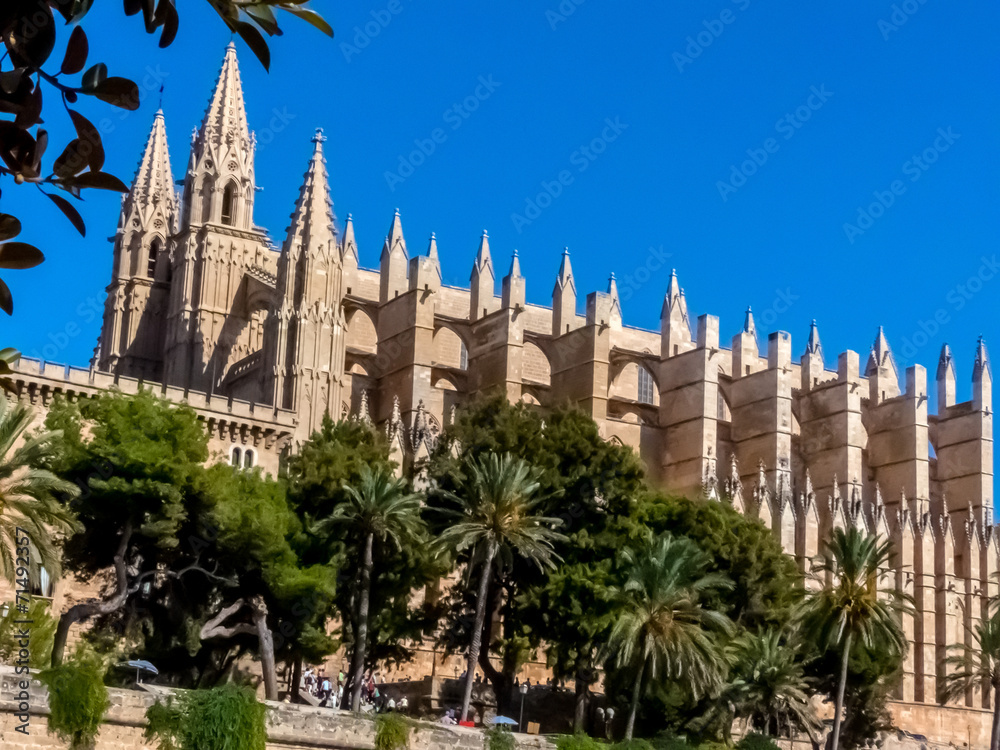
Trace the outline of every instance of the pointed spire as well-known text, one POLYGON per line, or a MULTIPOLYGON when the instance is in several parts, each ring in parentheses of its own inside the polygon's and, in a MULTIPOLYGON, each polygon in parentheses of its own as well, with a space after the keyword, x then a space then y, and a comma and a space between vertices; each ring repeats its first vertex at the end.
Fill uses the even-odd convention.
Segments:
POLYGON ((427 253, 427 257, 434 260, 439 260, 437 244, 436 238, 436 234, 432 232, 429 239, 429 243, 427 253))
POLYGON ((341 242, 341 256, 344 261, 350 261, 350 265, 357 267, 359 259, 352 214, 348 213, 345 224, 343 236, 341 242))
POLYGON ((946 343, 942 345, 937 371, 937 378, 940 379, 950 374, 953 378, 955 374, 955 367, 952 352, 949 345, 946 343))
POLYGON ((314 146, 291 220, 285 245, 285 252, 289 252, 298 242, 303 250, 312 251, 319 247, 332 248, 336 237, 335 218, 330 197, 326 166, 322 146, 324 139, 321 128, 317 130, 312 140, 314 146))
POLYGON ((504 309, 517 308, 523 308, 526 302, 526 283, 521 273, 518 250, 514 249, 508 274, 502 279, 501 290, 501 304, 504 309))
POLYGON ((162 110, 157 110, 138 169, 129 192, 128 197, 135 205, 146 208, 160 201, 168 201, 167 211, 176 206, 176 196, 170 164, 164 118, 162 110))
POLYGON ((382 255, 394 254, 397 250, 401 250, 404 257, 408 258, 401 223, 400 210, 396 208, 394 214, 383 248, 382 255))
POLYGON ((751 306, 748 306, 745 313, 745 318, 743 328, 743 332, 754 336, 756 336, 757 333, 751 306))
POLYGON ((367 389, 362 392, 361 401, 359 407, 359 411, 357 416, 357 420, 363 423, 370 425, 372 424, 369 407, 368 392, 367 389))
POLYGON ((495 277, 490 251, 488 234, 485 229, 481 236, 480 243, 477 252, 473 273, 479 272, 481 275, 487 268, 491 276, 495 277))
POLYGON ((679 285, 676 269, 672 269, 668 285, 668 289, 665 295, 663 307, 661 313, 661 320, 674 319, 687 325, 690 332, 690 325, 683 291, 679 285))
POLYGON ((882 326, 879 326, 878 332, 872 347, 865 374, 868 376, 880 369, 886 368, 891 369, 893 375, 898 375, 893 356, 882 326))
POLYGON ((607 292, 614 300, 619 300, 619 294, 617 286, 616 277, 613 271, 609 278, 608 284, 608 288, 607 292))
POLYGON ((217 147, 227 142, 230 138, 241 139, 249 145, 250 138, 235 45, 231 42, 227 47, 219 76, 199 133, 200 144, 210 143, 217 147))
POLYGON ((822 348, 816 320, 813 319, 810 326, 810 331, 808 337, 806 349, 806 354, 822 356, 822 348))
POLYGON ((570 259, 569 248, 564 246, 556 284, 558 288, 565 289, 570 286, 574 295, 576 295, 576 289, 570 259))
POLYGON ((403 234, 399 209, 397 208, 395 212, 381 252, 379 281, 380 287, 380 303, 393 299, 408 289, 408 255, 403 234))
POLYGON ((984 337, 980 335, 977 342, 976 355, 973 372, 973 378, 974 382, 982 378, 984 374, 992 381, 991 367, 988 352, 984 341, 984 337))
POLYGON ((508 275, 512 278, 521 277, 521 272, 518 251, 515 247, 513 251, 510 268, 508 275))

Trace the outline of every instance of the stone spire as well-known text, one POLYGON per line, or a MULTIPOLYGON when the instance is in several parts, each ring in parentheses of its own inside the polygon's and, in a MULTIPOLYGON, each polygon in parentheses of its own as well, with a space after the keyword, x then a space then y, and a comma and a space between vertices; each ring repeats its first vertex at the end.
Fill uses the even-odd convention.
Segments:
POLYGON ((973 371, 973 405, 976 410, 990 412, 992 404, 992 374, 988 352, 983 337, 980 336, 977 343, 976 354, 973 371))
MULTIPOLYGON (((162 110, 157 110, 153 124, 138 168, 130 190, 126 197, 126 206, 133 207, 140 213, 134 217, 141 220, 148 219, 150 210, 162 203, 163 211, 170 216, 171 224, 163 228, 165 234, 171 234, 176 230, 172 223, 176 221, 177 199, 170 165, 164 117, 162 110)), ((123 206, 123 215, 127 209, 123 206)))
POLYGON ((524 278, 521 274, 518 252, 516 248, 513 252, 509 273, 502 279, 502 289, 501 304, 504 309, 519 308, 523 309, 526 303, 526 283, 524 278))
POLYGON ((892 353, 882 327, 880 326, 867 363, 865 373, 869 380, 870 396, 870 402, 874 405, 895 397, 899 395, 899 386, 898 373, 892 353))
POLYGON ((942 347, 936 375, 937 387, 937 414, 942 415, 945 409, 956 404, 956 372, 953 357, 949 346, 946 342, 942 347))
POLYGON ((481 237, 475 261, 470 278, 470 321, 476 321, 488 315, 497 309, 494 296, 495 282, 495 273, 490 252, 488 233, 484 230, 481 237))
POLYGON ((227 48, 218 79, 211 99, 198 135, 199 146, 209 142, 217 148, 233 140, 241 139, 249 143, 250 139, 235 44, 231 41, 227 48))
POLYGON ((359 256, 354 227, 352 214, 348 213, 341 242, 341 257, 345 270, 357 270, 359 263, 359 256))
POLYGON ((564 247, 558 275, 553 291, 553 300, 552 304, 553 316, 553 336, 563 335, 576 328, 576 308, 577 292, 570 262, 569 249, 564 247))
POLYGON ((680 288, 676 270, 672 270, 661 311, 661 353, 664 358, 690 350, 693 339, 683 290, 680 288))
POLYGON ((607 294, 609 295, 611 302, 611 311, 612 319, 620 326, 622 319, 622 312, 620 298, 615 275, 613 271, 609 277, 607 294))
POLYGON ((285 244, 285 252, 297 253, 297 248, 307 252, 322 251, 323 255, 328 255, 336 245, 336 236, 335 217, 328 182, 326 163, 323 153, 322 145, 325 139, 318 128, 312 140, 314 147, 291 219, 285 244))
POLYGON ((817 355, 822 357, 822 348, 816 320, 813 319, 810 326, 810 330, 807 341, 806 351, 808 354, 817 355))
POLYGON ((168 310, 173 268, 169 238, 179 229, 178 202, 172 178, 163 113, 157 110, 131 189, 122 199, 118 228, 114 238, 112 276, 106 300, 100 341, 94 356, 94 365, 101 370, 143 379, 162 381, 166 330, 165 319, 168 310))
POLYGON ((754 319, 751 306, 748 306, 745 315, 743 328, 743 332, 756 337, 757 333, 754 319))
POLYGON ((802 390, 807 391, 817 385, 824 368, 822 349, 816 319, 811 322, 806 348, 801 360, 801 384, 802 390))
POLYGON ((322 146, 324 139, 320 129, 312 139, 313 147, 278 263, 275 287, 277 314, 267 318, 265 337, 268 341, 264 378, 274 378, 271 389, 276 407, 297 411, 308 432, 319 428, 324 415, 336 413, 340 405, 340 382, 331 374, 340 372, 343 365, 343 347, 342 268, 322 146))
POLYGON ((415 256, 409 260, 409 288, 419 290, 423 292, 437 292, 440 288, 442 279, 441 274, 436 235, 432 232, 429 239, 427 252, 426 256, 415 256))
POLYGON ((380 261, 380 302, 385 302, 394 298, 407 289, 407 278, 408 256, 402 229, 399 209, 397 207, 382 250, 380 261))

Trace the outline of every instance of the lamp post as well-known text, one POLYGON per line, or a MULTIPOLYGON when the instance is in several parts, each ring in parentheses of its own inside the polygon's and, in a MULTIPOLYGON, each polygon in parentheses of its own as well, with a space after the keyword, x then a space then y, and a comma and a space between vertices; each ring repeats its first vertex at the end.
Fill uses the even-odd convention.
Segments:
POLYGON ((528 691, 528 686, 527 682, 525 682, 520 684, 519 689, 521 696, 520 718, 519 721, 519 732, 523 732, 523 723, 524 701, 525 696, 528 691))

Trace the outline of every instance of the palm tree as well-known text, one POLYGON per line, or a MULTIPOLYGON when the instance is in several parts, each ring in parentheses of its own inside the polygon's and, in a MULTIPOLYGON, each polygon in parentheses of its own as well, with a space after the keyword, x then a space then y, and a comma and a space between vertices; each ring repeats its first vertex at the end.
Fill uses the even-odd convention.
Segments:
POLYGON ((555 530, 561 520, 534 515, 532 511, 541 499, 535 496, 539 487, 538 472, 523 460, 504 454, 489 453, 479 459, 470 458, 465 468, 466 479, 460 496, 448 493, 449 498, 459 503, 459 510, 449 513, 457 518, 454 523, 440 535, 438 542, 440 550, 458 552, 470 549, 469 574, 479 563, 481 570, 476 599, 476 609, 467 661, 461 720, 466 720, 471 699, 474 678, 481 648, 488 593, 495 562, 502 569, 511 568, 515 554, 541 568, 554 565, 553 543, 565 538, 555 530))
POLYGON ((373 472, 369 466, 363 466, 357 486, 346 486, 347 501, 335 507, 331 514, 317 523, 313 529, 315 533, 325 534, 341 524, 350 527, 360 540, 363 548, 360 569, 359 591, 355 615, 355 638, 351 669, 353 680, 351 708, 359 711, 366 654, 374 544, 389 542, 397 549, 424 536, 425 528, 420 515, 420 495, 410 492, 405 480, 396 478, 383 466, 377 466, 373 472))
POLYGON ((882 541, 876 534, 867 534, 853 528, 846 531, 837 527, 827 547, 827 555, 813 571, 819 581, 829 581, 805 600, 802 613, 806 633, 814 637, 820 648, 841 649, 841 662, 835 704, 835 712, 831 749, 838 750, 844 702, 844 696, 851 648, 859 642, 869 650, 901 656, 905 651, 907 642, 899 621, 901 615, 911 610, 903 593, 894 589, 878 589, 879 576, 890 567, 892 551, 891 541, 882 541))
POLYGON ((1000 611, 976 626, 973 635, 975 645, 957 644, 948 647, 954 652, 945 660, 948 668, 939 692, 939 701, 944 703, 957 698, 963 698, 972 687, 988 685, 992 691, 993 709, 993 717, 990 746, 990 750, 1000 750, 1000 611))
POLYGON ((723 699, 734 706, 736 715, 745 717, 752 726, 777 736, 782 724, 790 729, 795 726, 802 728, 813 737, 821 725, 810 703, 811 681, 806 677, 799 649, 785 641, 778 629, 769 629, 759 633, 746 633, 735 642, 733 650, 733 671, 736 677, 723 692, 723 699))
POLYGON ((13 405, 0 395, 0 551, 0 576, 14 584, 18 565, 18 541, 28 537, 32 548, 29 570, 35 571, 42 566, 55 576, 59 569, 59 556, 54 543, 54 532, 72 533, 77 527, 74 515, 56 496, 72 499, 79 494, 79 488, 42 467, 55 455, 54 443, 62 436, 59 431, 44 431, 31 436, 24 436, 33 419, 32 411, 23 404, 13 405))
POLYGON ((623 557, 627 572, 627 582, 617 592, 621 609, 609 638, 609 648, 615 655, 618 668, 630 667, 636 669, 624 741, 631 741, 644 678, 684 680, 696 699, 717 689, 722 683, 727 670, 724 654, 715 634, 732 632, 732 622, 722 613, 704 608, 701 603, 702 596, 721 588, 732 588, 731 582, 722 575, 705 573, 707 560, 699 548, 687 538, 675 538, 667 534, 652 541, 649 546, 639 551, 624 550, 623 557))

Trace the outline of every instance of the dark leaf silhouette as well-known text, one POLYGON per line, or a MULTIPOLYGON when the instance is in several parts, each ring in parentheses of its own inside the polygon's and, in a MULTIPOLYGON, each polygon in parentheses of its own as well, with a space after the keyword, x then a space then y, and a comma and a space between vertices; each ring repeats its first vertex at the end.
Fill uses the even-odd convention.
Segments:
POLYGON ((72 75, 80 72, 86 63, 87 58, 89 51, 89 46, 87 37, 82 27, 77 26, 72 30, 66 49, 61 68, 61 73, 72 75))
POLYGON ((44 256, 38 248, 27 243, 19 242, 9 242, 0 245, 0 268, 23 270, 37 266, 44 260, 44 256))
POLYGON ((45 193, 65 215, 82 236, 86 236, 86 229, 82 218, 75 208, 65 199, 60 196, 48 193, 45 193))

